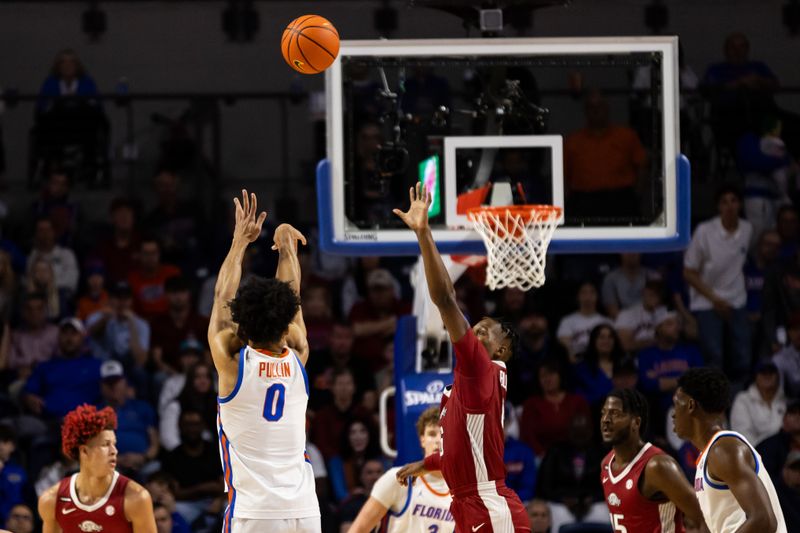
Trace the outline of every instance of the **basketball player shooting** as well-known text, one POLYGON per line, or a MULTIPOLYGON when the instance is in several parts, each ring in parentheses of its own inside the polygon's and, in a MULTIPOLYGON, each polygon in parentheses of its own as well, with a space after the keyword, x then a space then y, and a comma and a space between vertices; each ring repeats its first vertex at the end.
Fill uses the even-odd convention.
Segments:
POLYGON ((604 459, 601 466, 602 484, 614 531, 661 533, 683 533, 685 529, 680 511, 695 524, 703 524, 703 515, 692 488, 677 462, 659 448, 643 441, 641 434, 646 430, 649 407, 643 395, 634 389, 616 389, 609 394, 602 408, 600 424, 603 443, 612 445, 612 449, 604 459))
POLYGON ((98 411, 94 406, 82 405, 67 414, 62 425, 62 451, 68 458, 79 461, 79 472, 63 479, 45 491, 39 498, 38 510, 43 523, 42 533, 53 533, 83 531, 87 532, 144 533, 157 533, 152 501, 147 489, 115 471, 117 456, 115 430, 117 426, 117 416, 110 406, 98 411))
POLYGON ((430 298, 438 309, 454 346, 457 359, 454 371, 456 382, 445 390, 440 408, 442 440, 439 454, 432 454, 421 461, 404 466, 397 473, 397 480, 405 486, 408 477, 414 478, 429 472, 441 471, 453 497, 450 509, 455 521, 457 533, 506 533, 530 531, 528 516, 516 493, 505 485, 503 414, 507 385, 506 363, 515 351, 516 335, 510 327, 492 318, 483 318, 471 328, 457 305, 454 287, 437 249, 428 222, 428 211, 431 201, 428 191, 419 185, 409 191, 411 204, 408 211, 393 210, 418 237, 430 298))
POLYGON ((241 202, 235 198, 235 226, 230 250, 221 267, 218 277, 208 335, 213 360, 219 375, 219 404, 218 429, 228 504, 224 518, 223 533, 317 533, 321 531, 320 514, 311 464, 305 451, 305 428, 308 397, 308 379, 304 368, 309 351, 299 297, 300 269, 297 257, 297 242, 306 242, 302 234, 288 224, 281 225, 275 231, 273 248, 280 254, 276 278, 253 277, 244 286, 239 287, 246 247, 259 237, 267 213, 257 214, 257 197, 243 190, 241 202))
POLYGON ((757 451, 740 433, 723 430, 722 421, 730 396, 730 384, 724 373, 716 368, 691 368, 678 379, 678 387, 673 397, 674 409, 673 421, 676 434, 684 440, 689 440, 702 452, 698 459, 694 483, 695 492, 710 533, 786 533, 787 529, 776 491, 757 451))

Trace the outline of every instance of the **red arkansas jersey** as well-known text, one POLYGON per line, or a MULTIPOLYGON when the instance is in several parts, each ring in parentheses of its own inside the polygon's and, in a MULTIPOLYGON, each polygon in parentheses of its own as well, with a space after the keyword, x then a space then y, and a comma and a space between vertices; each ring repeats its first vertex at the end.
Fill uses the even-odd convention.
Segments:
POLYGON ((490 360, 485 348, 475 335, 471 328, 454 346, 457 359, 454 371, 455 377, 454 385, 445 390, 440 407, 440 425, 442 433, 442 440, 440 449, 442 474, 454 497, 478 493, 478 484, 505 480, 503 419, 507 385, 506 367, 503 362, 490 360))
POLYGON ((675 504, 670 501, 659 502, 650 500, 643 496, 639 489, 639 479, 651 457, 666 453, 647 442, 632 461, 620 472, 616 474, 612 471, 611 465, 614 458, 613 450, 603 459, 601 471, 602 484, 613 527, 615 532, 644 533, 685 533, 681 514, 676 508, 675 504))
POLYGON ((76 474, 61 480, 58 489, 55 513, 56 521, 65 533, 87 533, 94 532, 117 533, 133 532, 132 524, 126 519, 124 511, 124 495, 129 479, 115 471, 111 484, 105 495, 93 505, 89 506, 82 504, 78 498, 75 486, 76 474))

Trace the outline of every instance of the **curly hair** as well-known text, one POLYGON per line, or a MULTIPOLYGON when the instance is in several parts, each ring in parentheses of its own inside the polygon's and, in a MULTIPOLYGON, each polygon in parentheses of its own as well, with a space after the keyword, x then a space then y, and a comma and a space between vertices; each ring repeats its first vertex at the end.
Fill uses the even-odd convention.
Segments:
POLYGON ((618 398, 622 404, 624 413, 632 415, 641 418, 639 434, 643 435, 646 431, 648 423, 649 407, 648 403, 644 395, 635 389, 622 389, 616 388, 609 393, 608 397, 618 398))
POLYGON ((495 319, 499 324, 504 335, 509 342, 509 360, 514 357, 517 351, 519 343, 519 336, 517 330, 511 322, 503 319, 495 319))
POLYGON ((233 321, 238 325, 238 335, 242 340, 260 344, 279 342, 297 313, 300 306, 300 299, 288 283, 272 278, 253 277, 244 285, 239 288, 235 297, 229 304, 233 321))
POLYGON ((695 400, 706 413, 713 414, 719 414, 725 412, 729 406, 730 398, 730 383, 727 377, 720 369, 711 367, 701 367, 688 369, 678 380, 678 386, 689 396, 695 400))
POLYGON ((79 456, 79 447, 87 442, 105 430, 115 430, 117 426, 117 415, 110 406, 97 411, 95 406, 83 404, 71 411, 65 416, 62 428, 62 451, 70 459, 77 460, 79 456))
POLYGON ((426 428, 430 425, 439 426, 439 406, 431 406, 421 413, 416 423, 417 434, 420 436, 424 435, 426 428))

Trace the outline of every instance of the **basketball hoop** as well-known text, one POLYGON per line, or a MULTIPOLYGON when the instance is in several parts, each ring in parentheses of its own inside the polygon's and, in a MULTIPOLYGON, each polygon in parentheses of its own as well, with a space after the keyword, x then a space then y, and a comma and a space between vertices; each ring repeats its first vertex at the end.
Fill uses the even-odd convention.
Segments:
POLYGON ((468 209, 467 216, 483 239, 487 250, 488 263, 487 268, 487 286, 493 290, 507 287, 518 288, 524 291, 542 286, 545 280, 546 252, 556 226, 561 222, 563 210, 559 207, 548 205, 517 205, 515 206, 482 206, 468 209))

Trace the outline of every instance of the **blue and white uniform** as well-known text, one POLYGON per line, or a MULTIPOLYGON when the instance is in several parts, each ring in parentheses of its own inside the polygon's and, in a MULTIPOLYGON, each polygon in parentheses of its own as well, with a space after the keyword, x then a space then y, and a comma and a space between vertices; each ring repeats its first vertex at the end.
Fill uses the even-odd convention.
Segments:
POLYGON ((753 454, 756 474, 767 492, 773 512, 779 525, 774 533, 787 533, 787 529, 776 491, 758 453, 742 434, 732 431, 719 431, 712 438, 699 458, 695 478, 695 491, 707 525, 711 533, 733 533, 746 521, 746 515, 727 485, 712 478, 707 469, 707 461, 708 451, 721 437, 736 437, 746 444, 753 454))
POLYGON ((221 454, 228 500, 223 533, 244 533, 262 531, 314 533, 320 531, 320 513, 312 467, 305 449, 306 437, 306 413, 308 398, 308 378, 304 367, 295 353, 287 347, 279 355, 247 346, 240 350, 238 376, 234 390, 227 396, 219 399, 218 428, 221 454))
POLYGON ((428 474, 417 479, 415 483, 404 487, 397 482, 396 475, 399 468, 395 467, 387 471, 374 485, 371 496, 388 509, 386 527, 386 533, 452 533, 455 528, 454 518, 449 510, 452 499, 448 487, 441 477, 428 474))

